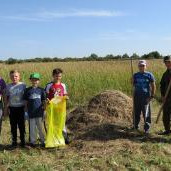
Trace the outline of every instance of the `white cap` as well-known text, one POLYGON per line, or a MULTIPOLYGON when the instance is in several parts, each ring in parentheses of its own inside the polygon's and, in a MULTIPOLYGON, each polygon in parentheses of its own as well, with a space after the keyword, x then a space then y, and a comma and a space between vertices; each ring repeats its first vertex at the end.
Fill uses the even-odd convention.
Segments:
POLYGON ((138 65, 138 66, 142 65, 146 66, 147 65, 146 60, 139 60, 138 65))

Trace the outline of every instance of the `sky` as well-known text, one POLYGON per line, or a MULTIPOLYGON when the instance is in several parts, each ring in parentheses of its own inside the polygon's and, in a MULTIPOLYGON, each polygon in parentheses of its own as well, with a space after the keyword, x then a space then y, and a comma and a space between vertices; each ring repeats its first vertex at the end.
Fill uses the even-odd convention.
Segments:
POLYGON ((171 4, 171 0, 0 0, 0 59, 7 59, 11 57, 19 59, 42 57, 58 57, 62 58, 67 57, 80 57, 89 56, 92 52, 100 56, 105 56, 108 54, 121 55, 126 53, 130 55, 134 53, 141 55, 156 50, 163 55, 171 54, 171 24, 170 20, 171 16, 171 12, 170 8, 171 4))

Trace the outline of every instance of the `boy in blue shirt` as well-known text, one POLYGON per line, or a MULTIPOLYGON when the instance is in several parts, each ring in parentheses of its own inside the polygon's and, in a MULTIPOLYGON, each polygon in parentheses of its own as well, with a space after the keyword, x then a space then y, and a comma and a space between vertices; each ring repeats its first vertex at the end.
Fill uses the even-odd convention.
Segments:
POLYGON ((144 60, 140 60, 138 64, 139 72, 135 73, 133 76, 134 95, 134 128, 138 130, 139 126, 141 112, 143 113, 144 121, 144 132, 148 134, 149 130, 151 122, 151 116, 150 101, 154 96, 156 88, 155 83, 155 79, 152 73, 145 71, 146 69, 146 61, 144 60))
POLYGON ((42 120, 45 107, 45 99, 46 101, 45 93, 44 89, 39 87, 40 78, 40 74, 38 73, 32 73, 30 76, 30 80, 33 86, 26 88, 24 95, 24 99, 26 102, 26 109, 28 112, 29 120, 29 124, 30 140, 31 146, 35 147, 37 139, 36 132, 36 128, 38 129, 40 141, 41 141, 41 145, 44 146, 44 135, 42 127, 42 120))

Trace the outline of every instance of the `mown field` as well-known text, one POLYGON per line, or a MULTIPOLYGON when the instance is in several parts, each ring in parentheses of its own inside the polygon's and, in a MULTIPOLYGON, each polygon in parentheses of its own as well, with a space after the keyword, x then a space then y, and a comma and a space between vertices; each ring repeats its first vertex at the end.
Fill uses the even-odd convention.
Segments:
MULTIPOLYGON (((154 122, 159 106, 158 102, 154 99, 153 103, 153 122, 150 138, 131 137, 133 135, 128 133, 128 137, 123 139, 116 138, 112 138, 107 141, 101 141, 97 140, 91 141, 73 141, 70 145, 63 149, 51 149, 51 150, 36 148, 38 149, 22 149, 18 148, 14 150, 7 149, 7 146, 10 142, 10 135, 8 118, 3 123, 2 134, 0 138, 1 147, 0 148, 0 170, 171 170, 171 136, 163 137, 155 134, 162 129, 162 124, 160 121, 159 125, 155 125, 154 122)), ((130 82, 131 74, 131 70, 130 61, 126 61, 84 62, 35 63, 29 63, 10 65, 0 64, 0 75, 9 83, 9 78, 8 74, 11 69, 17 69, 21 71, 22 79, 25 82, 29 85, 29 76, 31 72, 38 72, 42 75, 41 82, 41 86, 44 87, 47 83, 51 81, 51 73, 54 68, 58 67, 62 68, 64 72, 63 77, 63 82, 67 84, 70 99, 68 103, 68 111, 80 105, 86 104, 93 96, 102 91, 107 90, 119 90, 131 96, 131 86, 130 82)), ((160 98, 159 89, 159 84, 162 74, 165 70, 165 67, 161 60, 150 60, 148 63, 148 70, 152 72, 155 76, 157 85, 157 90, 156 99, 160 98)), ((133 61, 133 68, 136 73, 137 70, 137 61, 133 61)))

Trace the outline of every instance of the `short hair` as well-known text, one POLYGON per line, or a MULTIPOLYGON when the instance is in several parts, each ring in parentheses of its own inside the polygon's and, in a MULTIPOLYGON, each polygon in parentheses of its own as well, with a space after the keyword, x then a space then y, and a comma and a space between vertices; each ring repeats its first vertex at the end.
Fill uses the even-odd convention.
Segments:
POLYGON ((163 62, 171 61, 171 56, 167 55, 169 56, 165 56, 163 59, 163 62))
POLYGON ((62 69, 58 68, 55 68, 52 73, 52 75, 57 75, 61 73, 63 73, 62 69))
POLYGON ((11 75, 12 74, 16 73, 20 74, 20 72, 19 71, 15 69, 16 70, 11 70, 9 74, 11 75))

